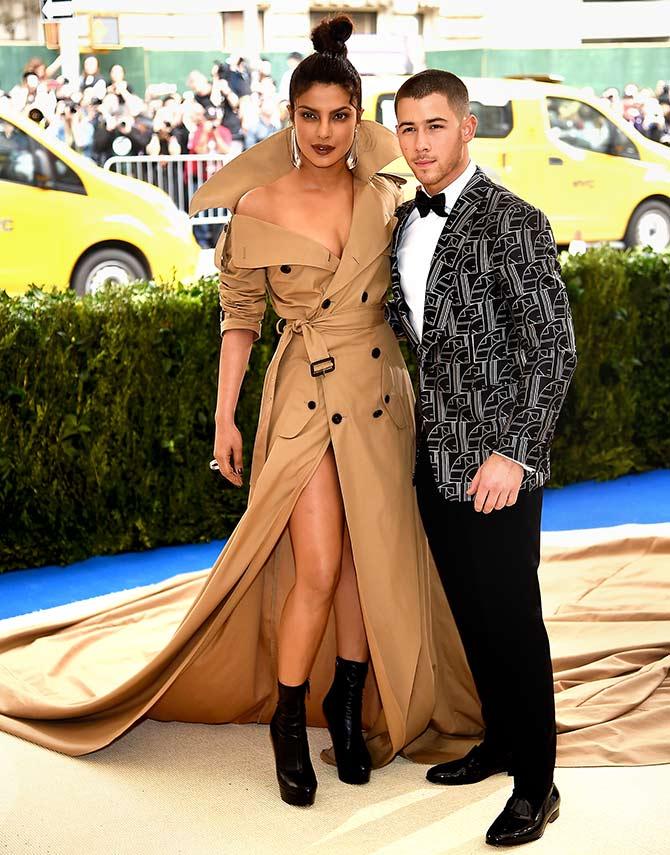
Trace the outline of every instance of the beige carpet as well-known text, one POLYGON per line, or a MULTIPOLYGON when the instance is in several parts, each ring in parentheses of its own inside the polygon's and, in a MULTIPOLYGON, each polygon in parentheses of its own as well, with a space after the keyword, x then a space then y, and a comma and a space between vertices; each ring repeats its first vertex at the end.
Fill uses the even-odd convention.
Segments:
MULTIPOLYGON (((315 761, 319 785, 316 805, 309 809, 292 808, 281 803, 276 791, 267 728, 253 725, 206 726, 146 721, 109 748, 76 760, 0 733, 0 852, 10 855, 230 855, 295 855, 299 853, 375 855, 468 855, 495 851, 483 843, 484 831, 505 803, 510 786, 509 778, 498 776, 475 786, 455 789, 430 786, 424 779, 426 767, 400 759, 375 773, 366 787, 348 787, 337 780, 335 770, 315 761)), ((670 790, 670 766, 557 770, 557 782, 564 800, 560 819, 548 828, 543 840, 522 851, 562 855, 664 855, 669 852, 670 822, 666 796, 670 790)), ((328 741, 325 732, 313 729, 310 734, 313 758, 328 741)))
MULTIPOLYGON (((10 855, 280 855, 356 853, 360 855, 470 855, 495 852, 482 841, 486 829, 504 805, 510 791, 511 780, 501 775, 475 786, 455 789, 430 786, 424 779, 426 767, 400 759, 375 773, 366 787, 349 787, 338 782, 335 770, 318 761, 319 750, 329 743, 325 731, 310 730, 310 740, 319 782, 316 805, 309 810, 286 807, 278 797, 267 728, 260 726, 210 726, 146 721, 106 749, 81 758, 67 758, 0 732, 0 853, 10 855)), ((670 765, 653 767, 558 769, 555 777, 564 799, 560 819, 548 829, 543 839, 520 851, 548 855, 667 855, 670 851, 670 811, 666 802, 670 788, 670 765)), ((642 526, 624 526, 587 533, 558 533, 544 538, 545 544, 592 542, 641 532, 642 526)), ((96 601, 60 607, 70 613, 86 612, 96 601)), ((0 629, 30 623, 30 616, 0 623, 0 629)), ((666 535, 670 525, 643 527, 666 535)))

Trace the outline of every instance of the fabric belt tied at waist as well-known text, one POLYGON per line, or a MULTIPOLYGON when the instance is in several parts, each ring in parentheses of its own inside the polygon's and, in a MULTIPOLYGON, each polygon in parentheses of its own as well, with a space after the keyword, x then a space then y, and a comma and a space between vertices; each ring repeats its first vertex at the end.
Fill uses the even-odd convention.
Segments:
POLYGON ((263 411, 258 425, 252 469, 256 472, 266 459, 269 426, 279 366, 285 351, 295 335, 302 335, 309 360, 311 373, 313 377, 323 376, 335 370, 335 363, 321 332, 335 332, 339 333, 356 332, 373 328, 384 322, 384 314, 383 307, 379 305, 362 305, 354 310, 291 320, 283 318, 278 322, 277 328, 281 335, 277 349, 268 367, 263 388, 263 411))

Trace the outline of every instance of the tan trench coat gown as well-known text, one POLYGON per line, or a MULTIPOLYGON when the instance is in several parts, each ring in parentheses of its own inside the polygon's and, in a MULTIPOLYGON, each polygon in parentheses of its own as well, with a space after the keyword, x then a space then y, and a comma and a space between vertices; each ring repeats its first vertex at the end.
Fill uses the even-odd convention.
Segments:
MULTIPOLYGON (((141 717, 211 723, 269 721, 276 703, 278 623, 295 575, 292 550, 286 526, 296 501, 332 443, 349 529, 372 665, 364 697, 364 722, 374 765, 386 764, 399 752, 424 762, 463 755, 481 729, 477 697, 420 522, 411 480, 414 449, 413 390, 395 338, 384 318, 383 307, 389 283, 389 247, 399 193, 394 182, 375 173, 398 156, 396 137, 376 123, 363 122, 360 130, 351 233, 340 259, 319 243, 286 229, 248 216, 234 215, 217 254, 225 329, 250 329, 259 334, 267 292, 286 325, 266 377, 253 459, 249 506, 203 584, 202 577, 69 625, 41 626, 0 641, 0 728, 67 754, 80 755, 105 746, 141 717)), ((270 182, 291 169, 287 130, 262 142, 221 169, 195 195, 191 212, 214 206, 234 208, 245 191, 270 182)), ((308 723, 324 725, 320 704, 332 680, 336 647, 333 615, 311 675, 308 723)))

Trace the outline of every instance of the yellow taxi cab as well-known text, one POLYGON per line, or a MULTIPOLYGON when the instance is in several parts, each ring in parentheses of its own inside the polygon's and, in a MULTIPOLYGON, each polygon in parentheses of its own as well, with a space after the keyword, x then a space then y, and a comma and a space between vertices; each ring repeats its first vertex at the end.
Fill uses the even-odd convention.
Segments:
MULTIPOLYGON (((648 245, 658 252, 670 247, 670 148, 651 141, 597 99, 565 85, 529 79, 463 78, 470 94, 471 109, 478 119, 478 129, 470 148, 472 159, 494 180, 547 213, 558 245, 569 245, 572 241, 597 242, 624 242, 627 246, 648 245)), ((363 78, 364 118, 377 120, 395 131, 394 96, 405 77, 363 78)), ((408 166, 402 158, 387 169, 411 177, 408 166)), ((413 177, 407 188, 408 199, 413 194, 416 182, 413 177)))
POLYGON ((106 171, 46 133, 31 120, 1 107, 0 112, 0 287, 12 295, 24 292, 30 284, 59 289, 73 288, 78 294, 93 292, 105 282, 126 283, 136 279, 152 279, 156 281, 187 280, 195 276, 200 254, 187 213, 179 211, 166 193, 144 182, 106 171))

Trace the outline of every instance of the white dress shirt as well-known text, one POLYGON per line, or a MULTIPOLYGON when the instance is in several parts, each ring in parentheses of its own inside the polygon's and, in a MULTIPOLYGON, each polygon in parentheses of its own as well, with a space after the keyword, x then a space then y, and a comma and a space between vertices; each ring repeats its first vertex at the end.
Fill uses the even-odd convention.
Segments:
MULTIPOLYGON (((426 286, 431 264, 439 238, 444 228, 446 219, 432 211, 422 218, 415 207, 408 217, 401 234, 397 250, 398 267, 402 291, 409 310, 409 318, 420 342, 423 332, 424 310, 426 286)), ((471 159, 465 170, 454 181, 441 191, 445 197, 445 208, 447 215, 451 212, 459 197, 476 171, 476 165, 471 159)), ((527 472, 534 472, 532 468, 516 460, 527 472)), ((509 459, 514 459, 497 452, 493 452, 509 459)))

